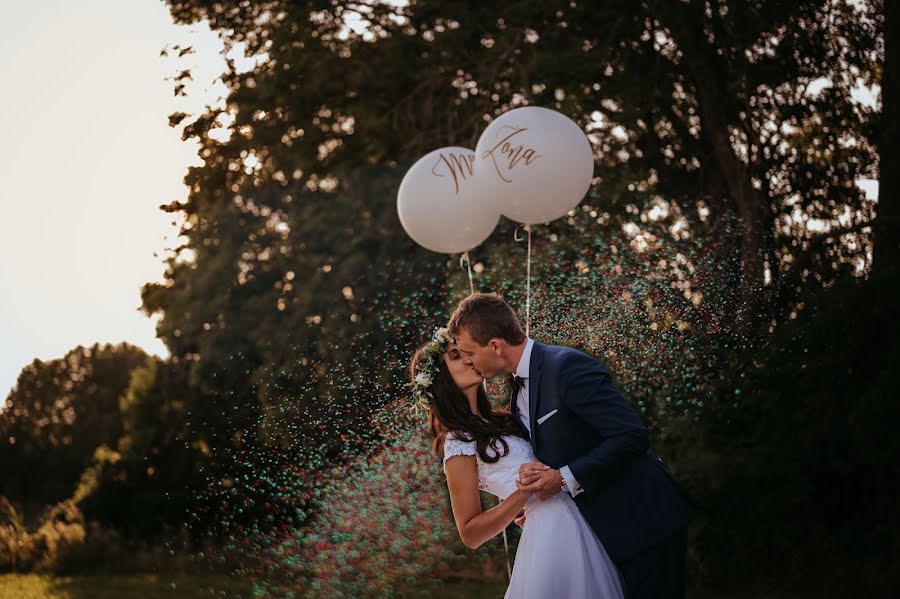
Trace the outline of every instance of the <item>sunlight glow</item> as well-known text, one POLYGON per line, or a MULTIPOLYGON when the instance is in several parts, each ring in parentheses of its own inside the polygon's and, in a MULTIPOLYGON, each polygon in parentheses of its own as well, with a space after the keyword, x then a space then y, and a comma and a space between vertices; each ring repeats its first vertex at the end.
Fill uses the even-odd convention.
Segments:
POLYGON ((161 0, 97 0, 86 4, 50 0, 39 2, 0 2, 0 75, 4 83, 0 112, 7 115, 0 151, 0 177, 4 182, 0 228, 0 282, 0 403, 4 402, 21 369, 34 359, 58 359, 77 345, 127 341, 161 356, 168 352, 155 335, 156 321, 140 313, 140 287, 148 281, 162 281, 163 261, 180 225, 158 207, 188 197, 183 181, 188 165, 199 164, 196 145, 181 141, 179 131, 169 127, 168 116, 177 110, 197 116, 206 104, 221 102, 226 88, 217 80, 224 68, 220 39, 205 26, 174 26, 166 6, 161 0), (185 96, 173 95, 173 77, 188 67, 194 79, 185 83, 185 96), (173 43, 194 49, 183 57, 160 56, 164 48, 173 43))

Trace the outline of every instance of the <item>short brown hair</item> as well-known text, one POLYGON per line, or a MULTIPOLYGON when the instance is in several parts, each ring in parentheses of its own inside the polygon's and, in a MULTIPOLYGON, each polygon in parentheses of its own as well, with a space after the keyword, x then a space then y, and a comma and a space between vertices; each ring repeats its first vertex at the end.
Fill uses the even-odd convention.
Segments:
POLYGON ((457 337, 461 330, 466 330, 470 337, 482 347, 486 346, 491 339, 498 338, 503 340, 512 345, 519 345, 527 339, 519 320, 512 308, 498 294, 492 293, 472 295, 461 302, 451 317, 448 326, 450 336, 457 337))

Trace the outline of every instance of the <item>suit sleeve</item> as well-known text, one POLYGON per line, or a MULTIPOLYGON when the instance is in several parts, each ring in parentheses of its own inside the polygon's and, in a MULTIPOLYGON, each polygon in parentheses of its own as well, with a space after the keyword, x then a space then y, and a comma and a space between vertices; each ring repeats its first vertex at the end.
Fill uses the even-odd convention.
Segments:
POLYGON ((586 422, 597 432, 598 444, 585 454, 569 462, 568 467, 587 494, 600 489, 634 459, 643 455, 650 446, 649 433, 638 415, 617 389, 605 367, 594 359, 579 352, 572 352, 566 356, 560 370, 562 400, 572 412, 586 422))

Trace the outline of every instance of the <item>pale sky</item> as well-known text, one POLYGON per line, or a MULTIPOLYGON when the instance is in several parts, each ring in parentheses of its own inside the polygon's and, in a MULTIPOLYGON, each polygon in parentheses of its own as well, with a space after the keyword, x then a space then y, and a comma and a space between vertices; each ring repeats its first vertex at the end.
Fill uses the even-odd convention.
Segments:
POLYGON ((168 115, 177 110, 196 110, 203 102, 214 101, 223 90, 211 84, 224 65, 218 55, 222 43, 206 28, 175 26, 162 0, 0 0, 0 114, 4 115, 0 145, 0 377, 0 403, 4 402, 22 367, 35 359, 57 359, 79 344, 127 341, 158 355, 167 355, 164 345, 155 338, 155 322, 139 312, 141 285, 148 281, 161 281, 163 251, 177 233, 170 216, 157 207, 188 196, 182 181, 188 165, 198 163, 195 145, 180 141, 180 133, 168 126, 168 115), (168 77, 189 66, 197 66, 200 75, 188 100, 174 98, 168 77), (171 42, 192 43, 199 54, 181 60, 160 57, 161 50, 171 42))

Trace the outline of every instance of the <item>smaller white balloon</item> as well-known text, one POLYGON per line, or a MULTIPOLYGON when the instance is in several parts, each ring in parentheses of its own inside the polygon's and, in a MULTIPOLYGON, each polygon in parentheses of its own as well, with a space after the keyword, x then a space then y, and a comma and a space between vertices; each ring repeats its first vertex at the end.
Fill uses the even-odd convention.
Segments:
POLYGON ((524 107, 508 111, 493 121, 481 135, 475 150, 475 170, 478 193, 510 219, 525 224, 540 224, 562 217, 581 202, 591 185, 594 164, 592 147, 582 129, 571 119, 556 111, 540 107, 524 107))
POLYGON ((417 161, 404 176, 398 192, 397 205, 398 213, 402 226, 414 241, 432 251, 440 253, 459 253, 467 251, 482 243, 492 232, 499 221, 500 213, 491 203, 476 195, 472 182, 475 157, 471 149, 450 146, 433 151, 417 161))

